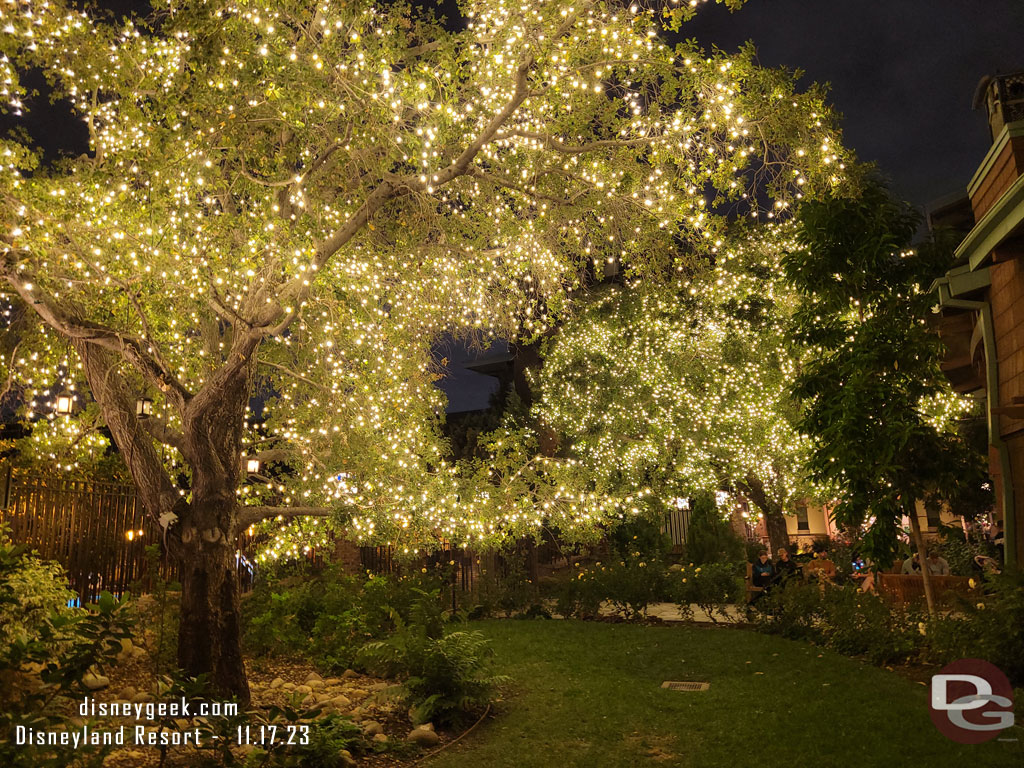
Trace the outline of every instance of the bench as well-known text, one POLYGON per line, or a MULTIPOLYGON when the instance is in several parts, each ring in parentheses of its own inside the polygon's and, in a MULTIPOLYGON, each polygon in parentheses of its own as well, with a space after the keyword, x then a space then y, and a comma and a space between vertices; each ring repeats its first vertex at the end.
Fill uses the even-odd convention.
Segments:
MULTIPOLYGON (((919 574, 910 574, 878 573, 876 581, 876 588, 879 594, 895 604, 903 605, 924 599, 924 586, 923 577, 919 574)), ((944 597, 948 599, 957 594, 966 595, 970 591, 969 577, 932 575, 931 580, 934 594, 937 602, 944 597)))

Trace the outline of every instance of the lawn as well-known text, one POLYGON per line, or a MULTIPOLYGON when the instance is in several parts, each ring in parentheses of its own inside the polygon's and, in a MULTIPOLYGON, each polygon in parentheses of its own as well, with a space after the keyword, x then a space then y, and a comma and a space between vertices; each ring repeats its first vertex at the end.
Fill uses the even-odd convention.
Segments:
MULTIPOLYGON (((429 768, 502 767, 612 768, 643 765, 684 766, 806 766, 814 768, 865 766, 1024 766, 1024 741, 959 746, 938 733, 929 719, 926 687, 890 672, 803 644, 738 629, 548 621, 479 621, 472 625, 493 640, 498 669, 515 680, 497 707, 497 715, 427 764, 429 768), (663 680, 705 680, 712 684, 706 692, 675 692, 659 688, 663 680)), ((1024 739, 1024 729, 1018 726, 1003 736, 1024 739)))

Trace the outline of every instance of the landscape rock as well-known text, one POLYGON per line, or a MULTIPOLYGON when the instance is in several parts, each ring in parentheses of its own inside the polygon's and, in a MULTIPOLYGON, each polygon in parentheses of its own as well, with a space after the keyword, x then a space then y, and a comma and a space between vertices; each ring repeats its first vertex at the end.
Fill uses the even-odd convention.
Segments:
POLYGON ((377 733, 372 737, 372 741, 378 743, 387 741, 387 736, 383 733, 377 733))
POLYGON ((109 678, 104 676, 92 673, 87 673, 82 679, 82 683, 87 689, 92 691, 104 689, 109 686, 109 678))
POLYGON ((329 699, 330 704, 340 709, 349 707, 352 703, 350 699, 342 694, 329 699))
POLYGON ((368 721, 363 726, 363 734, 367 737, 372 737, 383 732, 383 727, 378 721, 368 721))
POLYGON ((351 679, 359 676, 357 673, 351 669, 347 669, 343 672, 342 677, 344 679, 351 679))
POLYGON ((275 689, 281 687, 285 685, 285 681, 281 677, 276 677, 270 684, 270 689, 275 689))
POLYGON ((339 751, 339 756, 340 764, 346 768, 350 768, 357 765, 357 762, 348 750, 344 749, 339 751))
POLYGON ((429 730, 421 727, 417 727, 411 731, 405 739, 422 747, 431 747, 440 744, 440 737, 433 730, 429 730))
POLYGON ((294 688, 296 693, 304 694, 308 694, 312 692, 312 688, 307 685, 299 685, 294 688))

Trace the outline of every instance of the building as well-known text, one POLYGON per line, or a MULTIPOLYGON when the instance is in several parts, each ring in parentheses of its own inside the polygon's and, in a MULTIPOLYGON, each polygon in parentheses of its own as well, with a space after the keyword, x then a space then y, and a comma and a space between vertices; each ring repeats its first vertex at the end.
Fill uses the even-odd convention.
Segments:
MULTIPOLYGON (((990 449, 990 473, 995 484, 997 515, 1005 524, 1007 566, 1013 567, 1024 561, 1024 397, 1024 71, 982 79, 973 104, 987 114, 992 144, 967 189, 974 223, 956 250, 957 265, 933 284, 941 316, 940 333, 948 349, 944 369, 957 391, 972 393, 984 401, 990 449)), ((941 213, 959 214, 957 205, 949 205, 941 213)))

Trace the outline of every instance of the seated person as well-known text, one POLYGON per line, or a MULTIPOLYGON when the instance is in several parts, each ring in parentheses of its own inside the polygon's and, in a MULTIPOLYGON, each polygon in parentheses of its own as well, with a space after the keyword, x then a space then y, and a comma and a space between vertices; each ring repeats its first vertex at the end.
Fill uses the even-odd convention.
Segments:
POLYGON ((947 576, 951 574, 950 568, 948 563, 945 559, 941 557, 936 549, 933 548, 928 550, 926 561, 930 575, 937 576, 947 576))
POLYGON ((779 548, 777 552, 777 559, 774 564, 774 579, 779 583, 784 583, 789 579, 797 575, 799 571, 799 567, 791 558, 786 548, 779 548))
POLYGON ((752 585, 764 589, 770 587, 774 577, 775 571, 766 550, 762 549, 758 554, 758 556, 752 565, 751 577, 752 585))
POLYGON ((920 571, 919 555, 915 553, 910 557, 903 561, 901 572, 904 575, 911 575, 920 571))

